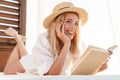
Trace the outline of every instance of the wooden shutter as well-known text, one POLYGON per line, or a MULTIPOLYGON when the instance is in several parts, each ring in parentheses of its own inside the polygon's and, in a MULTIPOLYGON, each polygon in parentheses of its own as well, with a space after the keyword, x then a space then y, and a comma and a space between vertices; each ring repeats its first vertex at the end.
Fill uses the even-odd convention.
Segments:
POLYGON ((25 35, 26 27, 25 29, 26 23, 26 0, 0 0, 0 71, 3 71, 4 67, 9 56, 11 52, 16 44, 15 39, 14 41, 13 37, 11 37, 5 34, 3 31, 10 27, 14 28, 19 34, 24 35, 25 35))

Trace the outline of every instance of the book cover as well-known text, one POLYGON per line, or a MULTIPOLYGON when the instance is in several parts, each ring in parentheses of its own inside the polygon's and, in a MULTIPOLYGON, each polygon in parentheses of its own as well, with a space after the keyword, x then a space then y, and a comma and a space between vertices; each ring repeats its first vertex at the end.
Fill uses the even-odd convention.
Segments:
POLYGON ((105 60, 106 62, 113 52, 111 51, 118 46, 115 45, 113 46, 107 49, 107 50, 100 48, 90 45, 91 46, 88 46, 83 54, 76 62, 72 69, 71 74, 72 75, 91 75, 96 74, 96 73, 99 69, 101 66, 101 65, 105 63, 105 60))

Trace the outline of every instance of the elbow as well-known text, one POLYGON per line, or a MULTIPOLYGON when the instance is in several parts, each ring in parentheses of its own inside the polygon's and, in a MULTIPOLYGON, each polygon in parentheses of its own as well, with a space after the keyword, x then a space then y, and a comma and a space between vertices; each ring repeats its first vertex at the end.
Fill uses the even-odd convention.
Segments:
POLYGON ((11 74, 15 75, 16 73, 17 72, 13 72, 5 68, 3 71, 4 75, 13 75, 11 74))
POLYGON ((49 72, 43 75, 54 75, 52 76, 60 75, 60 72, 49 72))
POLYGON ((8 75, 9 73, 5 68, 3 71, 4 75, 8 75))
POLYGON ((3 71, 3 72, 5 75, 9 73, 7 71, 5 67, 3 71))

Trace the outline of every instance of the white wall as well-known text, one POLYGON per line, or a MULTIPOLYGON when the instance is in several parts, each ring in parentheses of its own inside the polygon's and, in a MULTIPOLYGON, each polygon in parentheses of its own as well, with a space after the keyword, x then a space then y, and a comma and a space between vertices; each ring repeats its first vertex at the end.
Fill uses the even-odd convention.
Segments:
POLYGON ((27 16, 26 29, 26 35, 27 39, 26 43, 26 47, 29 53, 31 54, 31 53, 33 46, 35 43, 37 35, 38 21, 38 0, 27 0, 27 16))

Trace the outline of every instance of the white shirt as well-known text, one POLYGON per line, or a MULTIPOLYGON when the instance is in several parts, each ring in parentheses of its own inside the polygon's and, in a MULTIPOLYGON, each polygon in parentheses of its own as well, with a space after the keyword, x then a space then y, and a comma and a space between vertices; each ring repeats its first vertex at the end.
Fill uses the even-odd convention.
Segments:
MULTIPOLYGON (((33 53, 30 55, 26 55, 21 58, 20 61, 25 70, 25 74, 35 74, 42 75, 48 72, 51 66, 55 60, 58 55, 54 56, 51 54, 51 51, 48 34, 47 32, 45 33, 44 33, 40 35, 39 36, 35 45, 33 49, 33 53)), ((72 66, 71 62, 73 58, 71 54, 68 54, 65 64, 61 73, 61 75, 68 75, 70 74, 71 66, 72 66)))

